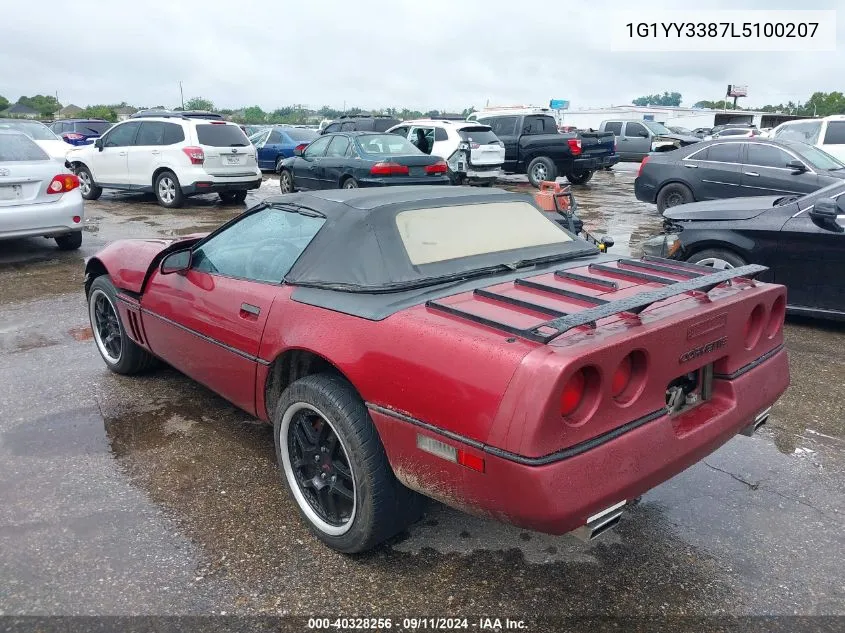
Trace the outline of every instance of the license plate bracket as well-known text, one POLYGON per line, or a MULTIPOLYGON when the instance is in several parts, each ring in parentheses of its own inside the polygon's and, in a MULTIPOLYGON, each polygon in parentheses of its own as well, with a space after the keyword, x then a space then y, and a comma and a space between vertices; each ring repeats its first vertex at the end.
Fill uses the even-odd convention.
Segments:
POLYGON ((225 164, 230 165, 241 165, 243 156, 238 155, 224 155, 224 160, 225 164))
POLYGON ((19 200, 22 196, 22 185, 0 185, 0 200, 5 201, 19 200))

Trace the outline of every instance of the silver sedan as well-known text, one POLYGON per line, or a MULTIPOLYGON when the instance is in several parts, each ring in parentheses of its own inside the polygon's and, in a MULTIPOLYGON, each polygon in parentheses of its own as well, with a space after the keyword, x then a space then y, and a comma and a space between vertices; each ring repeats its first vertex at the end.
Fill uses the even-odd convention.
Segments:
POLYGON ((0 130, 0 239, 42 236, 54 239, 61 250, 77 249, 81 246, 84 210, 78 179, 59 161, 53 159, 29 137, 17 131, 0 130))

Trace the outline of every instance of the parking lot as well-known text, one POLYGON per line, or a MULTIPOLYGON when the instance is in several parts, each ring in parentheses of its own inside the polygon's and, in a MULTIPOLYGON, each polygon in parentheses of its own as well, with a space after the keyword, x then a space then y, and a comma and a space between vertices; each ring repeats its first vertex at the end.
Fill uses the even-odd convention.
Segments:
MULTIPOLYGON (((821 615, 845 612, 845 326, 790 318, 785 332, 793 385, 775 407, 767 425, 753 438, 738 436, 713 455, 649 493, 629 510, 616 530, 586 545, 570 536, 553 537, 474 518, 432 502, 424 519, 398 538, 368 554, 348 558, 330 550, 311 537, 278 479, 271 430, 189 379, 167 369, 130 380, 107 371, 91 340, 82 288, 83 259, 116 238, 182 235, 209 230, 237 214, 243 206, 223 206, 216 195, 189 199, 183 209, 165 210, 149 197, 108 193, 87 205, 83 247, 77 252, 59 252, 52 241, 37 239, 4 242, 0 254, 0 544, 0 611, 4 614, 281 614, 409 616, 576 616, 821 615)), ((637 253, 637 244, 661 228, 654 206, 637 202, 633 195, 634 166, 622 165, 574 189, 587 229, 616 239, 611 253, 637 253)), ((247 198, 247 206, 278 191, 278 180, 272 177, 247 198)), ((501 186, 530 192, 524 178, 514 177, 501 186)))

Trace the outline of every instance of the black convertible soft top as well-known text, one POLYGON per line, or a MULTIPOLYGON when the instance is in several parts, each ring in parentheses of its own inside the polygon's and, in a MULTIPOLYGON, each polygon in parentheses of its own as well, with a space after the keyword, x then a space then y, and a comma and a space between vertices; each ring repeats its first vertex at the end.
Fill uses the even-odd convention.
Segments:
POLYGON ((297 286, 349 292, 381 293, 412 289, 488 268, 581 251, 586 254, 596 252, 595 247, 577 238, 567 242, 415 265, 411 261, 400 236, 396 219, 397 214, 406 210, 512 201, 527 202, 536 207, 532 196, 497 189, 445 186, 417 186, 305 192, 268 198, 263 205, 325 217, 325 223, 287 274, 284 282, 297 286))

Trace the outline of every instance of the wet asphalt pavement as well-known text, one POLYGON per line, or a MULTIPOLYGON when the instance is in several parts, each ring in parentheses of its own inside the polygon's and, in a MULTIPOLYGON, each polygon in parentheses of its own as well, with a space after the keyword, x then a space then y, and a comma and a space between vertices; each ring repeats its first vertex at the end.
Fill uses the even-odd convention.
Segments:
MULTIPOLYGON (((243 207, 219 205, 216 196, 189 200, 184 209, 167 212, 149 198, 108 194, 87 206, 83 249, 66 254, 44 239, 0 242, 0 614, 269 614, 411 616, 640 616, 845 614, 845 325, 790 320, 786 331, 793 385, 773 410, 768 426, 753 438, 739 436, 705 460, 644 496, 626 515, 617 530, 591 543, 533 533, 469 516, 432 502, 425 518, 390 543, 366 555, 347 557, 323 548, 303 526, 277 475, 271 430, 187 378, 167 368, 135 379, 107 372, 90 338, 82 285, 83 259, 114 239, 207 231, 238 213, 243 207)), ((615 253, 637 252, 637 244, 660 228, 656 210, 633 199, 634 167, 623 165, 574 189, 588 230, 616 238, 615 253)), ((272 178, 247 203, 279 190, 272 178)))

